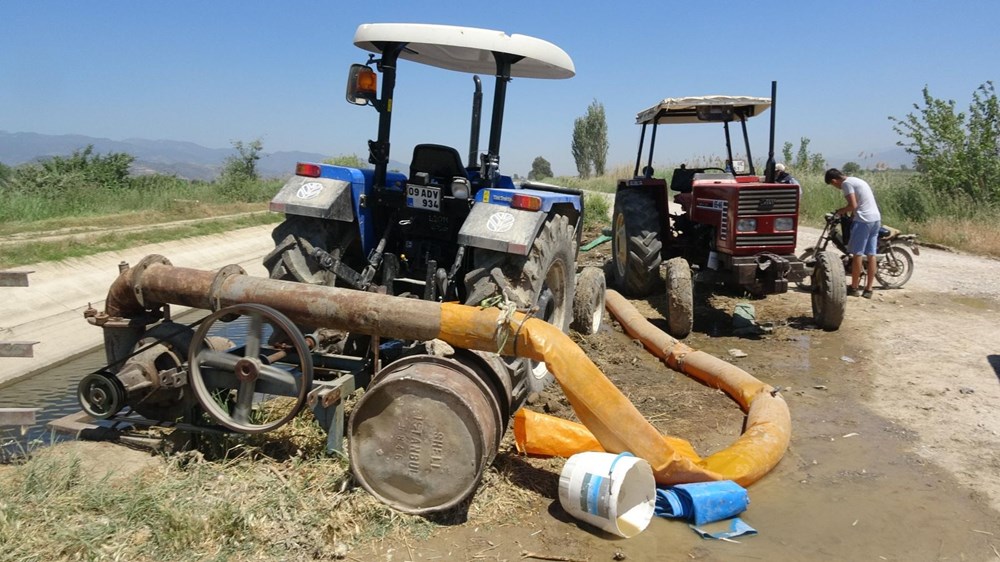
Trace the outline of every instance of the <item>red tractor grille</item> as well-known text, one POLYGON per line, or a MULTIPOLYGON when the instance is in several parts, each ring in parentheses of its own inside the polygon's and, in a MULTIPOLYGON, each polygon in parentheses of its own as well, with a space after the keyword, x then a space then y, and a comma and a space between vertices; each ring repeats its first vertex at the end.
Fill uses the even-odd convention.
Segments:
POLYGON ((785 234, 741 234, 735 238, 735 247, 754 247, 759 246, 766 247, 794 245, 796 236, 793 232, 785 234))
POLYGON ((739 193, 737 213, 738 217, 750 217, 766 215, 793 215, 797 212, 798 202, 798 186, 790 185, 789 187, 754 189, 741 189, 739 193))

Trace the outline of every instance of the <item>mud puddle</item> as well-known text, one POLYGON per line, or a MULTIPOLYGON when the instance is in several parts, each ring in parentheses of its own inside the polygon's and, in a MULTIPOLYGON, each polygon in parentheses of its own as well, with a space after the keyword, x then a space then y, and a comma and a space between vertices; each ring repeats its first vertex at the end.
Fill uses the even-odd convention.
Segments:
MULTIPOLYGON (((1000 518, 986 498, 958 482, 950 473, 915 453, 917 433, 876 413, 865 403, 872 399, 874 376, 885 367, 865 344, 864 315, 857 311, 840 332, 825 332, 811 327, 808 294, 792 293, 753 302, 759 321, 774 326, 771 333, 741 337, 733 336, 731 310, 740 297, 714 296, 705 299, 697 312, 695 331, 685 343, 729 361, 771 385, 780 386, 791 411, 793 432, 790 448, 775 470, 749 488, 750 507, 741 517, 760 534, 737 539, 737 543, 701 539, 685 523, 656 517, 646 530, 632 539, 618 539, 574 520, 560 508, 555 488, 562 460, 523 459, 526 464, 551 473, 551 485, 529 511, 511 515, 510 524, 489 527, 472 523, 443 528, 431 541, 379 546, 369 552, 386 560, 456 559, 513 560, 533 557, 566 560, 999 560, 1000 518), (739 350, 745 357, 734 357, 729 350, 739 350)), ((744 417, 735 403, 723 394, 670 370, 614 327, 577 340, 596 364, 661 432, 689 439, 703 457, 726 446, 740 434, 744 417)), ((559 390, 544 395, 532 408, 574 418, 559 390)), ((646 317, 657 324, 663 303, 655 298, 633 301, 646 317)))

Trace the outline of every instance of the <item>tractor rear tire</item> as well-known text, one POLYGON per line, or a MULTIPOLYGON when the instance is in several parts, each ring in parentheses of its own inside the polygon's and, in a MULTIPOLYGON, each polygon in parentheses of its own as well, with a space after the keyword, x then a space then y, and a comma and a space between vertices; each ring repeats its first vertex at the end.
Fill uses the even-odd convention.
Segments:
POLYGON ((571 327, 582 335, 591 335, 597 332, 603 319, 605 307, 606 281, 603 269, 595 267, 585 267, 577 277, 573 305, 573 320, 571 327))
POLYGON ((682 339, 688 336, 693 328, 694 315, 693 284, 690 266, 684 258, 678 257, 666 261, 666 283, 667 317, 668 333, 675 338, 682 339))
MULTIPOLYGON (((568 333, 573 313, 575 262, 575 233, 566 216, 558 215, 546 223, 536 238, 528 256, 512 258, 503 268, 520 299, 539 307, 534 316, 557 327, 564 333, 568 333)), ((531 361, 527 379, 529 392, 540 392, 555 380, 544 362, 531 361)))
POLYGON ((269 273, 270 279, 288 280, 311 284, 332 285, 334 278, 330 273, 321 267, 311 255, 312 250, 317 247, 329 251, 329 241, 324 223, 321 219, 291 215, 287 215, 286 220, 279 224, 271 233, 276 247, 264 257, 263 264, 269 273))
POLYGON ((824 251, 816 255, 816 261, 811 280, 811 296, 813 316, 816 323, 820 328, 826 331, 835 331, 839 328, 844 318, 846 310, 846 278, 843 264, 840 258, 832 252, 824 251))
POLYGON ((320 249, 331 254, 338 255, 342 263, 350 269, 360 272, 368 264, 362 252, 356 223, 291 215, 286 215, 286 220, 277 226, 271 234, 276 246, 262 261, 272 279, 289 280, 298 282, 331 286, 351 286, 337 279, 332 272, 322 267, 312 255, 313 249, 320 249))
POLYGON ((613 216, 612 251, 614 280, 615 286, 628 296, 639 297, 647 296, 659 285, 660 277, 659 270, 662 260, 661 222, 653 194, 640 189, 624 189, 616 192, 613 216))
MULTIPOLYGON (((574 229, 565 216, 557 215, 546 223, 536 238, 527 256, 504 255, 491 251, 477 251, 474 255, 475 273, 465 278, 468 294, 465 304, 478 305, 484 298, 502 294, 501 290, 489 276, 489 271, 498 266, 514 292, 519 305, 538 306, 533 316, 551 323, 564 333, 568 333, 573 314, 575 262, 575 236, 574 229)), ((540 392, 555 379, 544 363, 522 358, 511 358, 510 365, 517 371, 524 374, 526 382, 526 395, 540 392)))

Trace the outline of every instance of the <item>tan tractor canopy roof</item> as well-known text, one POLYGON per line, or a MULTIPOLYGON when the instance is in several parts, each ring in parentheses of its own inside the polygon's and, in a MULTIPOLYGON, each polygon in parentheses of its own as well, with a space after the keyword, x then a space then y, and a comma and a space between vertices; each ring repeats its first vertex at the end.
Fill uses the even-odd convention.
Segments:
POLYGON ((554 44, 533 37, 517 34, 509 35, 501 31, 465 27, 431 24, 376 23, 358 26, 354 39, 355 46, 379 54, 384 43, 407 43, 399 58, 449 70, 494 75, 497 71, 493 52, 507 53, 521 58, 510 66, 510 77, 554 79, 569 78, 575 76, 575 67, 569 55, 554 44))
POLYGON ((771 106, 770 98, 742 96, 694 96, 696 97, 665 98, 657 104, 637 114, 636 124, 676 124, 710 122, 718 122, 738 120, 741 115, 747 119, 761 114, 771 106))

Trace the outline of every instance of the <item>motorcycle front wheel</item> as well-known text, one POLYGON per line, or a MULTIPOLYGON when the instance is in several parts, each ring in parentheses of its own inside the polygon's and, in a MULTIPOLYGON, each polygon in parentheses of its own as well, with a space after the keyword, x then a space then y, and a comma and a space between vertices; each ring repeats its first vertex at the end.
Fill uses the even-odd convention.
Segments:
POLYGON ((890 244, 886 249, 884 257, 877 262, 876 278, 882 287, 887 289, 900 288, 911 278, 913 270, 913 258, 909 250, 899 244, 890 244))

